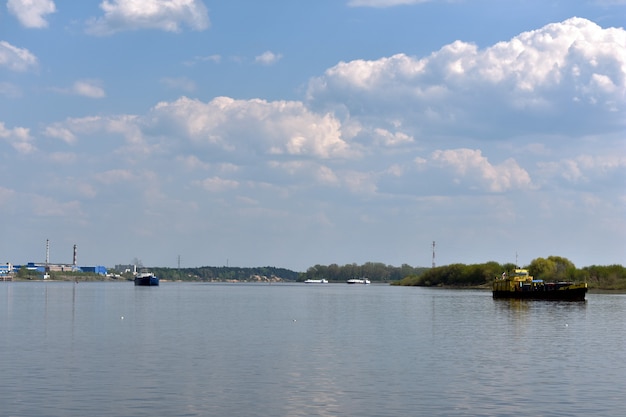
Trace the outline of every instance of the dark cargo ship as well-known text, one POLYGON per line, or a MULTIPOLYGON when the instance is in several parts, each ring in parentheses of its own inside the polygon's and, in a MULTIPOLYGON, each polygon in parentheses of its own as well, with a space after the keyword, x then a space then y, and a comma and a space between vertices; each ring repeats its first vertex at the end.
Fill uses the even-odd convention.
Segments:
POLYGON ((142 271, 135 276, 134 281, 135 286, 159 286, 159 278, 152 273, 146 271, 142 271))

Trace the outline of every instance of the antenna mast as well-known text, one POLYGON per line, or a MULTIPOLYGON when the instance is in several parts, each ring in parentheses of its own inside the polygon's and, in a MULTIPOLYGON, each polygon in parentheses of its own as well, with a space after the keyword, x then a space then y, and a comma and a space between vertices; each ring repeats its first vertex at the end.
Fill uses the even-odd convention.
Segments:
POLYGON ((436 244, 434 240, 432 243, 432 268, 435 268, 435 248, 436 244))

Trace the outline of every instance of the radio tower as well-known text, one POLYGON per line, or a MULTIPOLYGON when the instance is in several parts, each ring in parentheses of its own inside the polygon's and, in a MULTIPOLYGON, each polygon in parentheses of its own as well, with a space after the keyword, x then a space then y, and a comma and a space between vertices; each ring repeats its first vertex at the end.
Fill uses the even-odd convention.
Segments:
POLYGON ((433 241, 432 244, 432 268, 435 268, 435 241, 433 241))

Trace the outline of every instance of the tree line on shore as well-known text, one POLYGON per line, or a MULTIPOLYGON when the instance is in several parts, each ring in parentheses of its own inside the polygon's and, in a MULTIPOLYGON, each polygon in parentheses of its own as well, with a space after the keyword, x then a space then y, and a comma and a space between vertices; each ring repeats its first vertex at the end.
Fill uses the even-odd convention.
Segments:
MULTIPOLYGON (((161 279, 171 281, 257 281, 256 277, 278 278, 282 281, 302 282, 308 279, 326 279, 332 282, 344 282, 351 278, 367 277, 374 281, 381 282, 389 282, 398 281, 405 277, 416 274, 420 274, 429 268, 415 267, 404 264, 399 267, 372 262, 368 262, 361 265, 354 263, 341 266, 336 264, 326 265, 318 264, 309 268, 304 272, 298 272, 287 269, 268 266, 264 267, 214 267, 208 266, 189 268, 171 268, 153 267, 148 269, 161 279)), ((132 274, 124 274, 128 279, 132 279, 132 274)))
MULTIPOLYGON (((405 264, 400 267, 371 262, 362 265, 352 264, 341 266, 335 264, 327 265, 315 265, 299 276, 298 281, 303 281, 307 279, 327 279, 331 282, 341 282, 351 278, 367 277, 371 282, 387 282, 393 285, 412 286, 432 286, 473 287, 490 286, 495 277, 501 276, 503 272, 509 273, 519 267, 512 263, 501 264, 494 261, 478 264, 465 264, 459 263, 431 268, 425 267, 414 267, 405 264)), ((560 256, 550 256, 546 258, 535 258, 530 264, 524 267, 536 279, 542 279, 546 281, 564 281, 587 282, 589 287, 595 289, 620 290, 626 290, 626 268, 620 265, 598 266, 597 265, 578 268, 568 259, 560 256)))
POLYGON ((158 267, 150 268, 150 271, 157 275, 160 279, 174 281, 252 281, 251 277, 265 277, 268 279, 277 278, 287 281, 295 281, 298 277, 298 272, 292 271, 288 269, 268 266, 262 267, 234 267, 224 266, 220 267, 202 266, 203 267, 181 268, 164 268, 158 267))
POLYGON ((297 281, 304 281, 308 279, 326 279, 331 282, 344 282, 349 279, 365 277, 376 282, 391 282, 398 281, 408 276, 418 276, 428 269, 423 267, 414 267, 404 264, 399 267, 376 262, 367 262, 361 265, 354 263, 341 266, 337 264, 323 265, 318 264, 308 268, 306 272, 300 274, 297 281))
MULTIPOLYGON (((292 281, 302 282, 308 279, 326 279, 330 282, 344 282, 352 278, 368 278, 371 282, 386 283, 405 286, 432 286, 473 287, 490 286, 494 279, 504 272, 511 272, 518 267, 511 263, 500 264, 493 261, 480 264, 463 264, 459 263, 436 267, 415 267, 405 264, 398 267, 376 262, 367 262, 361 265, 355 263, 343 265, 334 264, 326 265, 317 264, 308 268, 306 272, 298 272, 287 269, 268 266, 264 267, 212 267, 172 268, 154 267, 149 269, 162 279, 170 281, 257 281, 292 281)), ((587 282, 590 289, 626 290, 626 268, 621 265, 600 266, 596 265, 578 268, 566 258, 558 256, 535 259, 525 267, 534 278, 549 281, 564 281, 587 282)), ((92 273, 69 272, 57 273, 51 272, 51 279, 78 280, 98 280, 111 279, 92 273)), ((21 268, 15 276, 19 279, 41 279, 41 273, 21 268)), ((132 273, 122 274, 121 279, 133 280, 132 273)))
MULTIPOLYGON (((524 267, 534 279, 541 279, 545 281, 563 281, 586 282, 591 289, 617 290, 626 290, 626 268, 621 265, 600 266, 596 265, 580 268, 576 268, 574 264, 566 258, 558 256, 550 256, 546 258, 536 258, 530 264, 524 267)), ((518 267, 513 263, 500 264, 494 261, 481 264, 453 264, 429 269, 420 274, 416 274, 405 277, 392 284, 407 286, 443 286, 472 287, 489 286, 495 278, 505 272, 511 272, 518 267)))
POLYGON ((271 267, 214 267, 206 266, 194 268, 162 268, 154 267, 149 270, 163 280, 180 281, 257 281, 251 277, 278 278, 283 281, 293 281, 302 282, 308 279, 326 279, 332 282, 344 282, 351 278, 367 277, 374 281, 381 282, 389 282, 398 281, 408 276, 422 273, 429 268, 415 267, 404 264, 399 267, 373 262, 368 262, 361 265, 354 263, 341 266, 336 264, 326 265, 318 264, 309 268, 304 272, 298 272, 283 268, 271 267))

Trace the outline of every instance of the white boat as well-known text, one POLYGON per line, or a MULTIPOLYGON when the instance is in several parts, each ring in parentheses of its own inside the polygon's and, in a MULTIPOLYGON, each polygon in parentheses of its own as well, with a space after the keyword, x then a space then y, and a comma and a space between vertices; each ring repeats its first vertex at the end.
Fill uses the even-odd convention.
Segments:
POLYGON ((304 281, 304 283, 309 284, 324 284, 328 283, 328 280, 324 279, 308 279, 304 281))
POLYGON ((370 284, 370 280, 366 278, 352 278, 354 279, 349 279, 346 281, 348 285, 349 284, 370 284))

